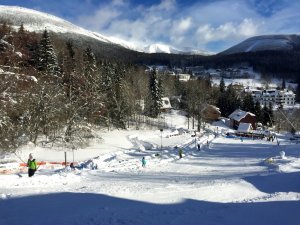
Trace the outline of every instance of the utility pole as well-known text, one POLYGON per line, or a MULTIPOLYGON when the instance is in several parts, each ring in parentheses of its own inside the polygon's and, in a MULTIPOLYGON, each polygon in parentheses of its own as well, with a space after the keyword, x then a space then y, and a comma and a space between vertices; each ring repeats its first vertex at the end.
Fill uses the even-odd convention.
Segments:
POLYGON ((161 135, 161 158, 162 156, 162 137, 163 129, 162 128, 160 129, 161 135))

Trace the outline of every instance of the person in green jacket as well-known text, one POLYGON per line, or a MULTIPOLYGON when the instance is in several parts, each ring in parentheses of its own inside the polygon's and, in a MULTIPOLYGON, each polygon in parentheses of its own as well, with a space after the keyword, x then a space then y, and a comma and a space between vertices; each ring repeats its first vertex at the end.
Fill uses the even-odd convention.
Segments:
POLYGON ((28 163, 27 161, 28 172, 28 176, 31 177, 34 175, 37 169, 37 164, 31 153, 29 155, 28 163))
POLYGON ((182 148, 180 148, 178 154, 179 152, 179 157, 180 159, 184 156, 183 155, 182 156, 183 152, 182 148))

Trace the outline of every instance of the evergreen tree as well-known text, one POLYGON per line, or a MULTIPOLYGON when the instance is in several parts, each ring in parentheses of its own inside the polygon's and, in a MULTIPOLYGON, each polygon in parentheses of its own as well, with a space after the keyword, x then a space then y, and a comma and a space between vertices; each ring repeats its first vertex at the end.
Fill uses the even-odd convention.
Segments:
POLYGON ((148 102, 148 112, 149 116, 156 118, 160 112, 160 109, 162 105, 162 93, 161 84, 158 77, 156 70, 156 68, 153 68, 152 72, 150 73, 149 82, 150 94, 148 102))
POLYGON ((228 117, 230 114, 241 106, 241 102, 236 92, 232 86, 233 85, 229 85, 227 88, 227 89, 223 94, 221 93, 218 100, 217 104, 223 116, 228 117))
POLYGON ((102 82, 103 90, 106 94, 105 103, 107 110, 108 127, 112 123, 115 127, 124 129, 126 128, 126 124, 128 112, 129 104, 130 99, 125 99, 125 89, 124 85, 125 81, 126 67, 123 65, 119 65, 105 62, 102 67, 102 82))
POLYGON ((267 110, 269 115, 269 125, 272 126, 273 126, 274 120, 273 106, 274 105, 270 102, 267 110))
POLYGON ((296 91, 295 95, 296 93, 296 100, 295 98, 296 102, 300 102, 300 78, 298 78, 298 83, 296 91))
POLYGON ((284 77, 282 81, 282 86, 281 87, 282 89, 286 89, 286 82, 284 77))
POLYGON ((91 48, 89 47, 85 49, 83 58, 84 68, 84 74, 86 78, 92 78, 97 69, 96 63, 96 59, 94 53, 93 53, 91 48))
POLYGON ((242 104, 242 110, 253 113, 255 113, 255 104, 253 98, 251 94, 246 93, 243 99, 242 104))
POLYGON ((220 81, 219 88, 220 88, 220 92, 223 93, 225 92, 225 84, 223 76, 220 81))
POLYGON ((57 57, 50 39, 50 37, 47 31, 48 30, 45 30, 42 36, 42 38, 39 44, 38 54, 38 58, 37 67, 40 71, 44 72, 49 75, 58 75, 59 73, 59 69, 57 61, 57 57))
POLYGON ((262 110, 262 116, 261 120, 262 118, 262 123, 263 125, 267 125, 270 120, 269 114, 268 113, 268 109, 265 103, 262 110))
POLYGON ((262 109, 259 101, 256 101, 254 109, 254 112, 253 112, 256 116, 257 122, 261 122, 263 121, 262 118, 262 109))
POLYGON ((265 103, 263 108, 262 111, 262 121, 263 125, 265 125, 272 126, 273 124, 274 117, 273 112, 273 107, 271 102, 268 106, 265 103))

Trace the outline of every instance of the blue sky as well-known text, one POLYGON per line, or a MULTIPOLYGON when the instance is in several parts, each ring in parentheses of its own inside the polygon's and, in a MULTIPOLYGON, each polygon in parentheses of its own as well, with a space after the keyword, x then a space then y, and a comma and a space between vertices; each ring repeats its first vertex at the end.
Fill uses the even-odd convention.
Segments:
POLYGON ((201 0, 197 1, 193 0, 145 0, 141 1, 135 0, 0 0, 0 5, 15 5, 38 10, 56 15, 84 28, 95 31, 107 36, 113 36, 134 43, 139 46, 143 46, 155 43, 167 44, 182 49, 188 47, 188 48, 218 52, 222 51, 252 36, 268 34, 299 34, 300 30, 300 1, 296 0, 201 0))

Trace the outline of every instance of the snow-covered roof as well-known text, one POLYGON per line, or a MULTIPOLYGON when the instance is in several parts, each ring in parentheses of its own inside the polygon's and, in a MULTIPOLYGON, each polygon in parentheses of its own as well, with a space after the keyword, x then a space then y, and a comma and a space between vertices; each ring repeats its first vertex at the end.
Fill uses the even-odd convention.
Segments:
POLYGON ((162 99, 162 105, 161 109, 171 109, 172 107, 170 101, 168 97, 162 97, 161 101, 162 99))
POLYGON ((255 114, 248 112, 238 109, 236 110, 231 114, 230 113, 229 118, 234 120, 239 121, 247 116, 248 114, 252 116, 255 116, 255 114))
POLYGON ((251 123, 240 123, 238 129, 238 131, 245 132, 250 132, 248 131, 252 130, 252 126, 251 123))

